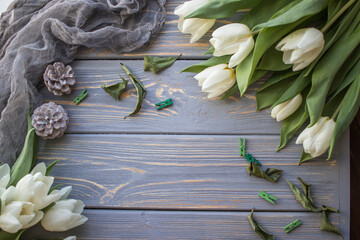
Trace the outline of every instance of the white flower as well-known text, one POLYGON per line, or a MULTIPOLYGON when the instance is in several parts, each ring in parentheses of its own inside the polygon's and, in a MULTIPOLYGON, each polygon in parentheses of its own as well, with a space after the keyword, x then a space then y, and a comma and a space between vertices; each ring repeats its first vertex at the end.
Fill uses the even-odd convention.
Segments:
POLYGON ((321 117, 314 125, 303 130, 303 131, 296 140, 296 144, 302 144, 305 152, 310 154, 314 158, 319 156, 326 152, 330 145, 332 135, 335 128, 336 123, 333 119, 329 119, 329 117, 321 117))
POLYGON ((13 201, 6 205, 1 212, 0 219, 0 228, 5 231, 11 233, 15 233, 21 229, 29 228, 39 222, 42 218, 44 214, 40 211, 35 211, 35 208, 33 204, 29 202, 13 201))
POLYGON ((59 201, 45 213, 45 215, 41 222, 42 226, 49 231, 66 231, 70 229, 74 228, 86 222, 88 217, 81 215, 85 206, 83 202, 79 200, 68 199, 66 200, 61 200, 59 201))
POLYGON ((230 59, 229 63, 229 67, 233 67, 237 65, 245 59, 252 50, 254 46, 254 40, 250 29, 246 25, 238 23, 231 23, 233 24, 228 24, 217 29, 213 33, 210 42, 213 46, 215 50, 213 54, 215 56, 220 56, 234 54, 230 59))
POLYGON ((283 120, 290 116, 292 114, 301 106, 302 100, 302 96, 301 94, 297 94, 296 96, 289 100, 274 107, 271 112, 271 117, 276 119, 278 122, 283 120))
POLYGON ((40 210, 46 207, 52 203, 60 199, 63 193, 59 191, 54 191, 48 194, 55 178, 46 176, 41 172, 37 172, 33 174, 28 174, 21 179, 19 181, 16 186, 15 199, 18 201, 32 202, 35 206, 35 210, 40 210))
POLYGON ((62 240, 76 240, 76 236, 70 236, 68 237, 62 240))
POLYGON ((220 64, 207 68, 193 77, 198 80, 198 84, 202 87, 202 91, 209 93, 208 98, 216 97, 225 92, 229 89, 234 85, 236 80, 234 71, 232 68, 228 68, 228 64, 220 64))
POLYGON ((324 46, 325 42, 324 37, 322 32, 315 28, 303 28, 292 33, 283 39, 276 47, 277 50, 284 52, 283 59, 284 64, 293 64, 293 71, 298 71, 303 69, 309 65, 318 57, 322 50, 324 46))
POLYGON ((202 7, 212 0, 191 0, 193 1, 188 1, 181 5, 175 8, 174 14, 179 16, 178 26, 179 30, 183 33, 188 33, 192 35, 189 43, 193 43, 200 39, 215 23, 216 19, 203 19, 197 18, 183 19, 192 13, 196 10, 202 7))

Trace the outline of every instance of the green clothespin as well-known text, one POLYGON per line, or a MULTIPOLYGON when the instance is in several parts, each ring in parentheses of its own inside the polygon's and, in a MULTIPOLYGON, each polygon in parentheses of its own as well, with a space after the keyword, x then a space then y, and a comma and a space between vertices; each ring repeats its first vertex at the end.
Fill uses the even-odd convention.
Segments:
POLYGON ((168 99, 159 103, 155 104, 155 106, 158 106, 157 110, 160 110, 169 106, 173 105, 172 99, 170 99, 172 98, 168 99))
POLYGON ((298 219, 296 219, 296 220, 289 224, 282 229, 284 229, 286 233, 288 233, 298 227, 302 224, 300 220, 298 219))
POLYGON ((258 165, 258 166, 262 166, 262 164, 254 158, 251 154, 248 154, 244 157, 250 162, 252 162, 258 165))
POLYGON ((84 98, 88 95, 87 90, 88 89, 84 89, 79 96, 74 99, 74 101, 76 104, 77 105, 82 101, 83 101, 84 98))
POLYGON ((279 199, 263 191, 260 191, 259 196, 260 197, 264 199, 273 204, 275 204, 275 202, 273 202, 279 199))
POLYGON ((244 156, 244 158, 246 154, 245 151, 246 140, 244 137, 243 142, 241 138, 239 138, 239 142, 240 156, 244 156))

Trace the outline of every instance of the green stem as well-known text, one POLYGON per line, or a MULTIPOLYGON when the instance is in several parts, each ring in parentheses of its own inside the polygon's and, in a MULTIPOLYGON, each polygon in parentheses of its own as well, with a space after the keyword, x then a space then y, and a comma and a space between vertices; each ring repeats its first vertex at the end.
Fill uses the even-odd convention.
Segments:
POLYGON ((259 28, 261 29, 258 29, 252 32, 253 37, 254 36, 260 33, 260 31, 264 28, 259 28))
POLYGON ((335 121, 335 119, 340 111, 341 108, 343 104, 344 98, 341 103, 339 105, 334 113, 331 118, 332 119, 335 121))
POLYGON ((335 16, 331 19, 330 20, 321 30, 321 32, 325 33, 339 17, 357 0, 351 0, 346 4, 340 9, 341 10, 337 12, 335 16))

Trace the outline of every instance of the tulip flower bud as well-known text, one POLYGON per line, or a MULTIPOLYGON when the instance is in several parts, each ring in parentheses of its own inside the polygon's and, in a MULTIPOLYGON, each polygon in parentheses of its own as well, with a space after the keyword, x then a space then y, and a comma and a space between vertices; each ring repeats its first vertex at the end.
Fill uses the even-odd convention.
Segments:
POLYGON ((296 140, 296 144, 303 144, 304 151, 309 154, 314 158, 319 156, 326 152, 330 145, 331 141, 332 135, 334 131, 336 123, 333 119, 329 119, 329 117, 321 117, 314 125, 303 130, 303 131, 296 140))
POLYGON ((276 106, 272 109, 271 114, 272 118, 277 118, 275 119, 279 122, 285 119, 295 112, 301 105, 302 101, 302 96, 300 93, 293 98, 287 101, 276 106))
POLYGON ((188 33, 192 35, 189 43, 193 43, 200 39, 215 23, 217 21, 214 19, 203 19, 197 18, 183 19, 192 13, 196 10, 202 7, 212 0, 191 0, 193 1, 188 1, 181 5, 175 8, 174 14, 179 16, 178 29, 183 33, 188 33))
POLYGON ((315 28, 306 28, 295 31, 283 39, 276 47, 277 50, 284 52, 283 57, 283 62, 286 64, 293 64, 293 71, 298 71, 303 69, 312 63, 319 55, 324 47, 325 43, 324 37, 322 32, 315 28))
POLYGON ((17 183, 16 187, 15 200, 20 201, 30 202, 34 204, 36 210, 40 210, 46 207, 52 203, 60 199, 63 195, 59 191, 55 191, 48 194, 55 178, 46 176, 41 172, 36 172, 34 175, 28 174, 25 176, 17 183))
POLYGON ((250 29, 246 25, 238 23, 231 23, 233 24, 228 24, 217 29, 213 33, 210 42, 213 46, 215 50, 213 54, 215 56, 220 56, 234 54, 230 59, 229 63, 229 67, 234 67, 244 60, 247 56, 252 50, 254 46, 254 40, 250 29))
POLYGON ((5 231, 9 233, 15 233, 22 229, 28 228, 36 224, 41 220, 43 216, 43 212, 39 211, 35 211, 35 208, 33 204, 28 202, 14 201, 8 204, 2 209, 0 217, 0 228, 5 231))
POLYGON ((45 213, 44 217, 41 221, 42 226, 49 231, 66 231, 70 229, 74 228, 86 222, 88 218, 82 215, 83 210, 85 206, 83 202, 79 200, 69 199, 64 200, 59 201, 45 213))
POLYGON ((197 74, 194 78, 198 80, 198 84, 202 87, 202 91, 209 93, 208 98, 216 97, 230 89, 234 85, 236 81, 236 77, 233 68, 228 68, 228 64, 220 64, 208 68, 197 74))

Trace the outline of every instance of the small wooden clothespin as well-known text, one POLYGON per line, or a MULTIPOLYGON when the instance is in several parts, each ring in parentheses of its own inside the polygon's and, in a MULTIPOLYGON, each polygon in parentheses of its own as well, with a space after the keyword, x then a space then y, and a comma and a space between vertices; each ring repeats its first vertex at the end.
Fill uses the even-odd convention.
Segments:
POLYGON ((298 219, 296 219, 296 220, 289 224, 282 229, 284 229, 286 233, 288 233, 298 227, 302 224, 300 220, 298 219))
POLYGON ((259 196, 260 197, 264 199, 273 204, 275 204, 275 202, 273 202, 279 199, 263 191, 260 191, 259 196))
POLYGON ((258 165, 258 166, 262 166, 262 164, 254 158, 251 154, 248 154, 244 157, 250 162, 252 162, 258 165))
POLYGON ((164 101, 160 102, 154 105, 159 107, 156 109, 159 110, 160 110, 169 106, 173 105, 172 99, 171 98, 164 101))
POLYGON ((88 89, 84 89, 80 94, 79 96, 74 99, 74 101, 76 104, 77 105, 82 101, 83 101, 84 98, 88 95, 87 90, 88 89))
POLYGON ((242 138, 239 138, 239 142, 240 156, 241 156, 245 157, 246 153, 245 152, 246 139, 244 137, 243 141, 242 138))

